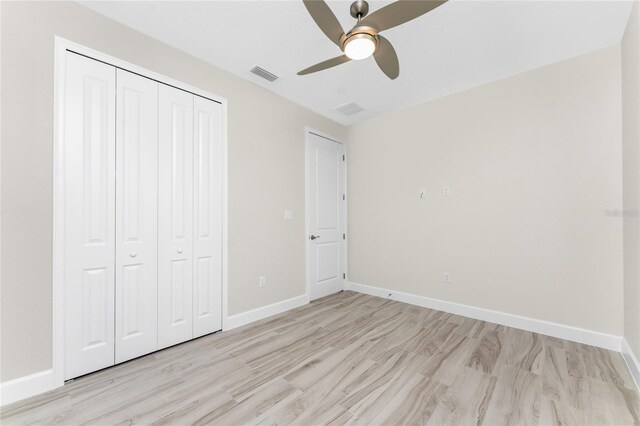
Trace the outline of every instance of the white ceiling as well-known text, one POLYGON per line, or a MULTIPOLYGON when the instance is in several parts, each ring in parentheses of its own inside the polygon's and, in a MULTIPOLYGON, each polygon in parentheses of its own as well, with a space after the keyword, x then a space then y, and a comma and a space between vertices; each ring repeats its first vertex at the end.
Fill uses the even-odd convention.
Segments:
MULTIPOLYGON (((153 2, 125 1, 81 1, 86 7, 262 86, 330 118, 347 125, 384 112, 400 109, 467 89, 620 42, 631 8, 630 1, 468 1, 452 0, 426 15, 383 33, 393 44, 400 60, 400 75, 394 82, 385 77, 372 58, 351 62, 316 74, 297 76, 297 71, 342 53, 317 27, 301 1, 236 1, 175 1, 153 2), (354 101, 364 107, 364 111, 349 117, 337 112, 335 107, 354 101), (277 75, 280 79, 270 83, 248 72, 255 64, 277 75)), ((349 12, 350 1, 328 1, 346 31, 355 23, 349 12)), ((370 1, 370 10, 374 11, 391 2, 387 1, 370 1)))

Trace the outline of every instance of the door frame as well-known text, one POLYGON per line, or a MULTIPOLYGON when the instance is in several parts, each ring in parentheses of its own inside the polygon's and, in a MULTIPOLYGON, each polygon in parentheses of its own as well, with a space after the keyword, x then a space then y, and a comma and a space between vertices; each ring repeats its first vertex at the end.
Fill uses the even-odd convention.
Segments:
MULTIPOLYGON (((310 242, 309 238, 310 232, 310 222, 309 215, 310 209, 309 166, 309 136, 312 134, 325 138, 342 145, 345 158, 344 163, 344 176, 343 176, 345 200, 343 204, 343 233, 348 236, 347 222, 348 204, 347 174, 348 160, 346 153, 347 145, 345 141, 313 128, 306 126, 305 129, 305 236, 305 284, 307 300, 312 301, 310 292, 311 287, 310 272, 310 242)), ((346 288, 347 277, 348 239, 345 238, 342 242, 343 252, 342 260, 344 277, 343 279, 342 290, 346 288)))
POLYGON ((228 330, 228 127, 228 102, 226 98, 187 84, 63 38, 55 36, 54 43, 54 83, 53 158, 53 193, 52 290, 52 389, 64 385, 64 252, 64 104, 66 61, 66 52, 70 51, 87 57, 194 94, 211 100, 221 104, 222 110, 222 330, 228 330))

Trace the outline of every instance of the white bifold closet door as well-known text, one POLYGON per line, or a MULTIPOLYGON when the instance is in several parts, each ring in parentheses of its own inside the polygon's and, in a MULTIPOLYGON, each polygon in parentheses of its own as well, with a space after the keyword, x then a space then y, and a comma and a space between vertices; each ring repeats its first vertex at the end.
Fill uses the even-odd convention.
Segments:
POLYGON ((122 362, 157 350, 157 280, 158 184, 158 82, 118 69, 117 73, 116 156, 116 227, 115 312, 115 363, 122 362))
POLYGON ((158 347, 163 348, 191 339, 193 335, 193 186, 193 94, 165 85, 160 85, 159 94, 159 171, 158 242, 158 347))
POLYGON ((77 377, 221 329, 222 299, 222 108, 219 103, 68 51, 65 65, 64 118, 64 271, 65 379, 77 377))
POLYGON ((222 112, 220 104, 198 96, 194 96, 194 208, 194 253, 193 338, 198 337, 221 329, 221 313, 222 242, 222 148, 222 112))
POLYGON ((159 169, 159 203, 158 220, 159 228, 158 273, 158 345, 162 348, 213 332, 221 329, 221 287, 222 265, 221 261, 222 179, 222 113, 220 104, 168 86, 160 85, 159 96, 159 169))
POLYGON ((64 251, 65 360, 65 379, 76 377, 114 364, 114 325, 115 208, 115 98, 116 68, 75 54, 68 53, 66 66, 64 104, 64 251))

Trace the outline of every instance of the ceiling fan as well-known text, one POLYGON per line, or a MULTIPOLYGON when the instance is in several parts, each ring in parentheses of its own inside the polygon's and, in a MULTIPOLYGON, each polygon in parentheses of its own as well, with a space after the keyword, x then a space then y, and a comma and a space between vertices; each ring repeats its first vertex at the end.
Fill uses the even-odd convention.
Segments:
POLYGON ((305 6, 315 22, 329 39, 342 50, 345 54, 324 61, 300 71, 297 75, 305 75, 330 68, 352 60, 359 60, 367 58, 372 55, 380 68, 391 80, 399 76, 399 63, 395 50, 389 41, 378 33, 405 23, 426 13, 445 3, 448 0, 400 0, 390 4, 374 12, 368 16, 369 6, 365 0, 357 0, 350 5, 350 15, 358 21, 352 29, 345 34, 338 20, 324 0, 302 0, 305 6))

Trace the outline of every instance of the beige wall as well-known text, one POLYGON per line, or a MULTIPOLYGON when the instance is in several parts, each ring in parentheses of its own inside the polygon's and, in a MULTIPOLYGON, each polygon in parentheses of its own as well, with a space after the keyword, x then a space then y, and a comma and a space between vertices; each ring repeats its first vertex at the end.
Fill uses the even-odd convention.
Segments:
POLYGON ((76 4, 65 2, 35 3, 10 3, 2 1, 1 5, 2 167, 1 201, 2 205, 1 312, 1 382, 51 368, 52 223, 52 127, 54 34, 228 98, 229 102, 229 279, 230 315, 304 294, 304 129, 307 125, 341 138, 347 137, 345 128, 264 89, 96 14, 76 4), (293 209, 293 222, 282 221, 284 209, 293 209), (257 282, 259 275, 267 275, 267 286, 259 289, 257 282))
POLYGON ((640 3, 636 2, 633 7, 628 25, 623 38, 621 49, 622 77, 622 124, 623 166, 623 186, 624 208, 628 214, 624 219, 624 335, 636 356, 640 356, 640 218, 632 215, 640 209, 640 3))
POLYGON ((605 209, 622 209, 620 46, 615 46, 548 66, 405 110, 366 120, 348 128, 349 281, 530 317, 617 335, 623 333, 622 264, 622 218, 605 217, 605 209), (451 284, 441 284, 443 272, 450 272, 451 284), (441 192, 448 184, 452 195, 445 199, 441 192), (419 189, 427 188, 427 198, 420 200, 419 189))

